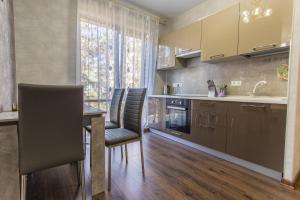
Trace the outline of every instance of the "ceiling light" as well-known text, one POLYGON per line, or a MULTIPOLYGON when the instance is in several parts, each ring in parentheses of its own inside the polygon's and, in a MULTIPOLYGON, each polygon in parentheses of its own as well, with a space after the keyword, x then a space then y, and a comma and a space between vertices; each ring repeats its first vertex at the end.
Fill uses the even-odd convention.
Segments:
POLYGON ((252 11, 252 15, 257 16, 259 16, 261 14, 262 10, 262 8, 261 7, 257 7, 252 11))
POLYGON ((266 9, 264 12, 264 16, 267 17, 271 15, 272 15, 272 9, 270 8, 266 9))

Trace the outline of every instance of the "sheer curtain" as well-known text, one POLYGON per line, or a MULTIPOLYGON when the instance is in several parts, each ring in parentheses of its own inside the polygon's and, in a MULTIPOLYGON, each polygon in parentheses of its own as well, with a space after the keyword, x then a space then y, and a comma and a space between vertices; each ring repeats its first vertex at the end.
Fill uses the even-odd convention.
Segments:
POLYGON ((125 88, 146 87, 148 90, 148 94, 152 94, 156 64, 158 39, 159 18, 136 8, 130 7, 117 1, 99 0, 79 0, 78 7, 78 18, 80 30, 80 81, 85 85, 85 99, 90 105, 104 109, 108 109, 110 101, 114 88, 125 88))
POLYGON ((13 27, 13 16, 12 1, 5 1, 0 4, 0 61, 0 112, 7 111, 11 109, 11 104, 15 103, 15 64, 14 59, 13 30, 12 25, 13 27))

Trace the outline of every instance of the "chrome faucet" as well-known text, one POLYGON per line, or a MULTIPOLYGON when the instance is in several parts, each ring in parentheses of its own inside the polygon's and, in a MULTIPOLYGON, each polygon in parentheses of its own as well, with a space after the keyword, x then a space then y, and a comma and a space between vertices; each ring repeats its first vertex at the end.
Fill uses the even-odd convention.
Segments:
POLYGON ((262 85, 266 85, 267 83, 267 81, 260 81, 256 83, 251 94, 251 96, 255 96, 256 95, 256 91, 257 87, 261 85, 262 87, 262 85))

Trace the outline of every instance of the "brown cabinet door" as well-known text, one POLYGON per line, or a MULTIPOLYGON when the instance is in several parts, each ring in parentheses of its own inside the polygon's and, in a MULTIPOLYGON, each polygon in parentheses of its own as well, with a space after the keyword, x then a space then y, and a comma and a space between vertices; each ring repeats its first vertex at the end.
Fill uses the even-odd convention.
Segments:
POLYGON ((227 103, 225 102, 204 101, 200 100, 193 100, 192 103, 191 131, 191 140, 196 143, 220 151, 225 152, 226 148, 226 139, 227 107, 227 103))
POLYGON ((228 115, 227 151, 227 153, 242 159, 267 167, 279 171, 283 171, 283 164, 285 136, 286 106, 282 105, 260 104, 238 103, 230 103, 228 115))
POLYGON ((165 130, 165 117, 166 111, 165 113, 166 107, 166 99, 164 98, 154 98, 150 97, 148 101, 148 124, 149 128, 152 128, 163 131, 165 130))
POLYGON ((239 34, 239 46, 238 50, 239 54, 245 54, 253 52, 260 51, 268 49, 277 48, 284 45, 289 45, 291 37, 291 30, 293 7, 293 0, 264 0, 258 1, 248 0, 244 0, 240 2, 240 11, 239 34))
POLYGON ((201 48, 202 52, 201 57, 201 61, 210 61, 220 59, 227 57, 235 56, 237 55, 238 41, 238 34, 239 12, 239 4, 238 4, 231 7, 221 11, 204 19, 202 25, 202 35, 201 48))

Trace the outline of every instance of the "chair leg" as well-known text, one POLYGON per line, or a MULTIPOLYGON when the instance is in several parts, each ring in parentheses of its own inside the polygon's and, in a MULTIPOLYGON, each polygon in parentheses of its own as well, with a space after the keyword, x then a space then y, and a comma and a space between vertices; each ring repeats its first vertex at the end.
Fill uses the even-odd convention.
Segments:
POLYGON ((86 155, 86 130, 84 128, 84 137, 83 135, 84 139, 83 141, 84 147, 84 152, 86 155))
POLYGON ((143 149, 142 138, 140 141, 140 147, 141 155, 141 159, 142 171, 143 175, 145 175, 144 164, 144 160, 143 149))
POLYGON ((125 144, 125 151, 126 161, 126 165, 128 162, 128 157, 127 144, 125 144))
POLYGON ((123 145, 120 146, 121 153, 121 157, 123 160, 123 145))
POLYGON ((92 168, 92 134, 90 131, 90 168, 92 168))
POLYGON ((26 200, 26 196, 27 182, 27 175, 21 175, 21 200, 26 200))
POLYGON ((112 190, 111 189, 111 147, 108 147, 108 155, 109 153, 108 158, 108 191, 112 190))
POLYGON ((79 187, 81 183, 81 167, 79 162, 76 162, 77 179, 78 185, 79 187))
POLYGON ((82 196, 82 200, 86 200, 86 191, 85 176, 84 161, 85 160, 81 161, 80 162, 80 166, 81 182, 82 196))

